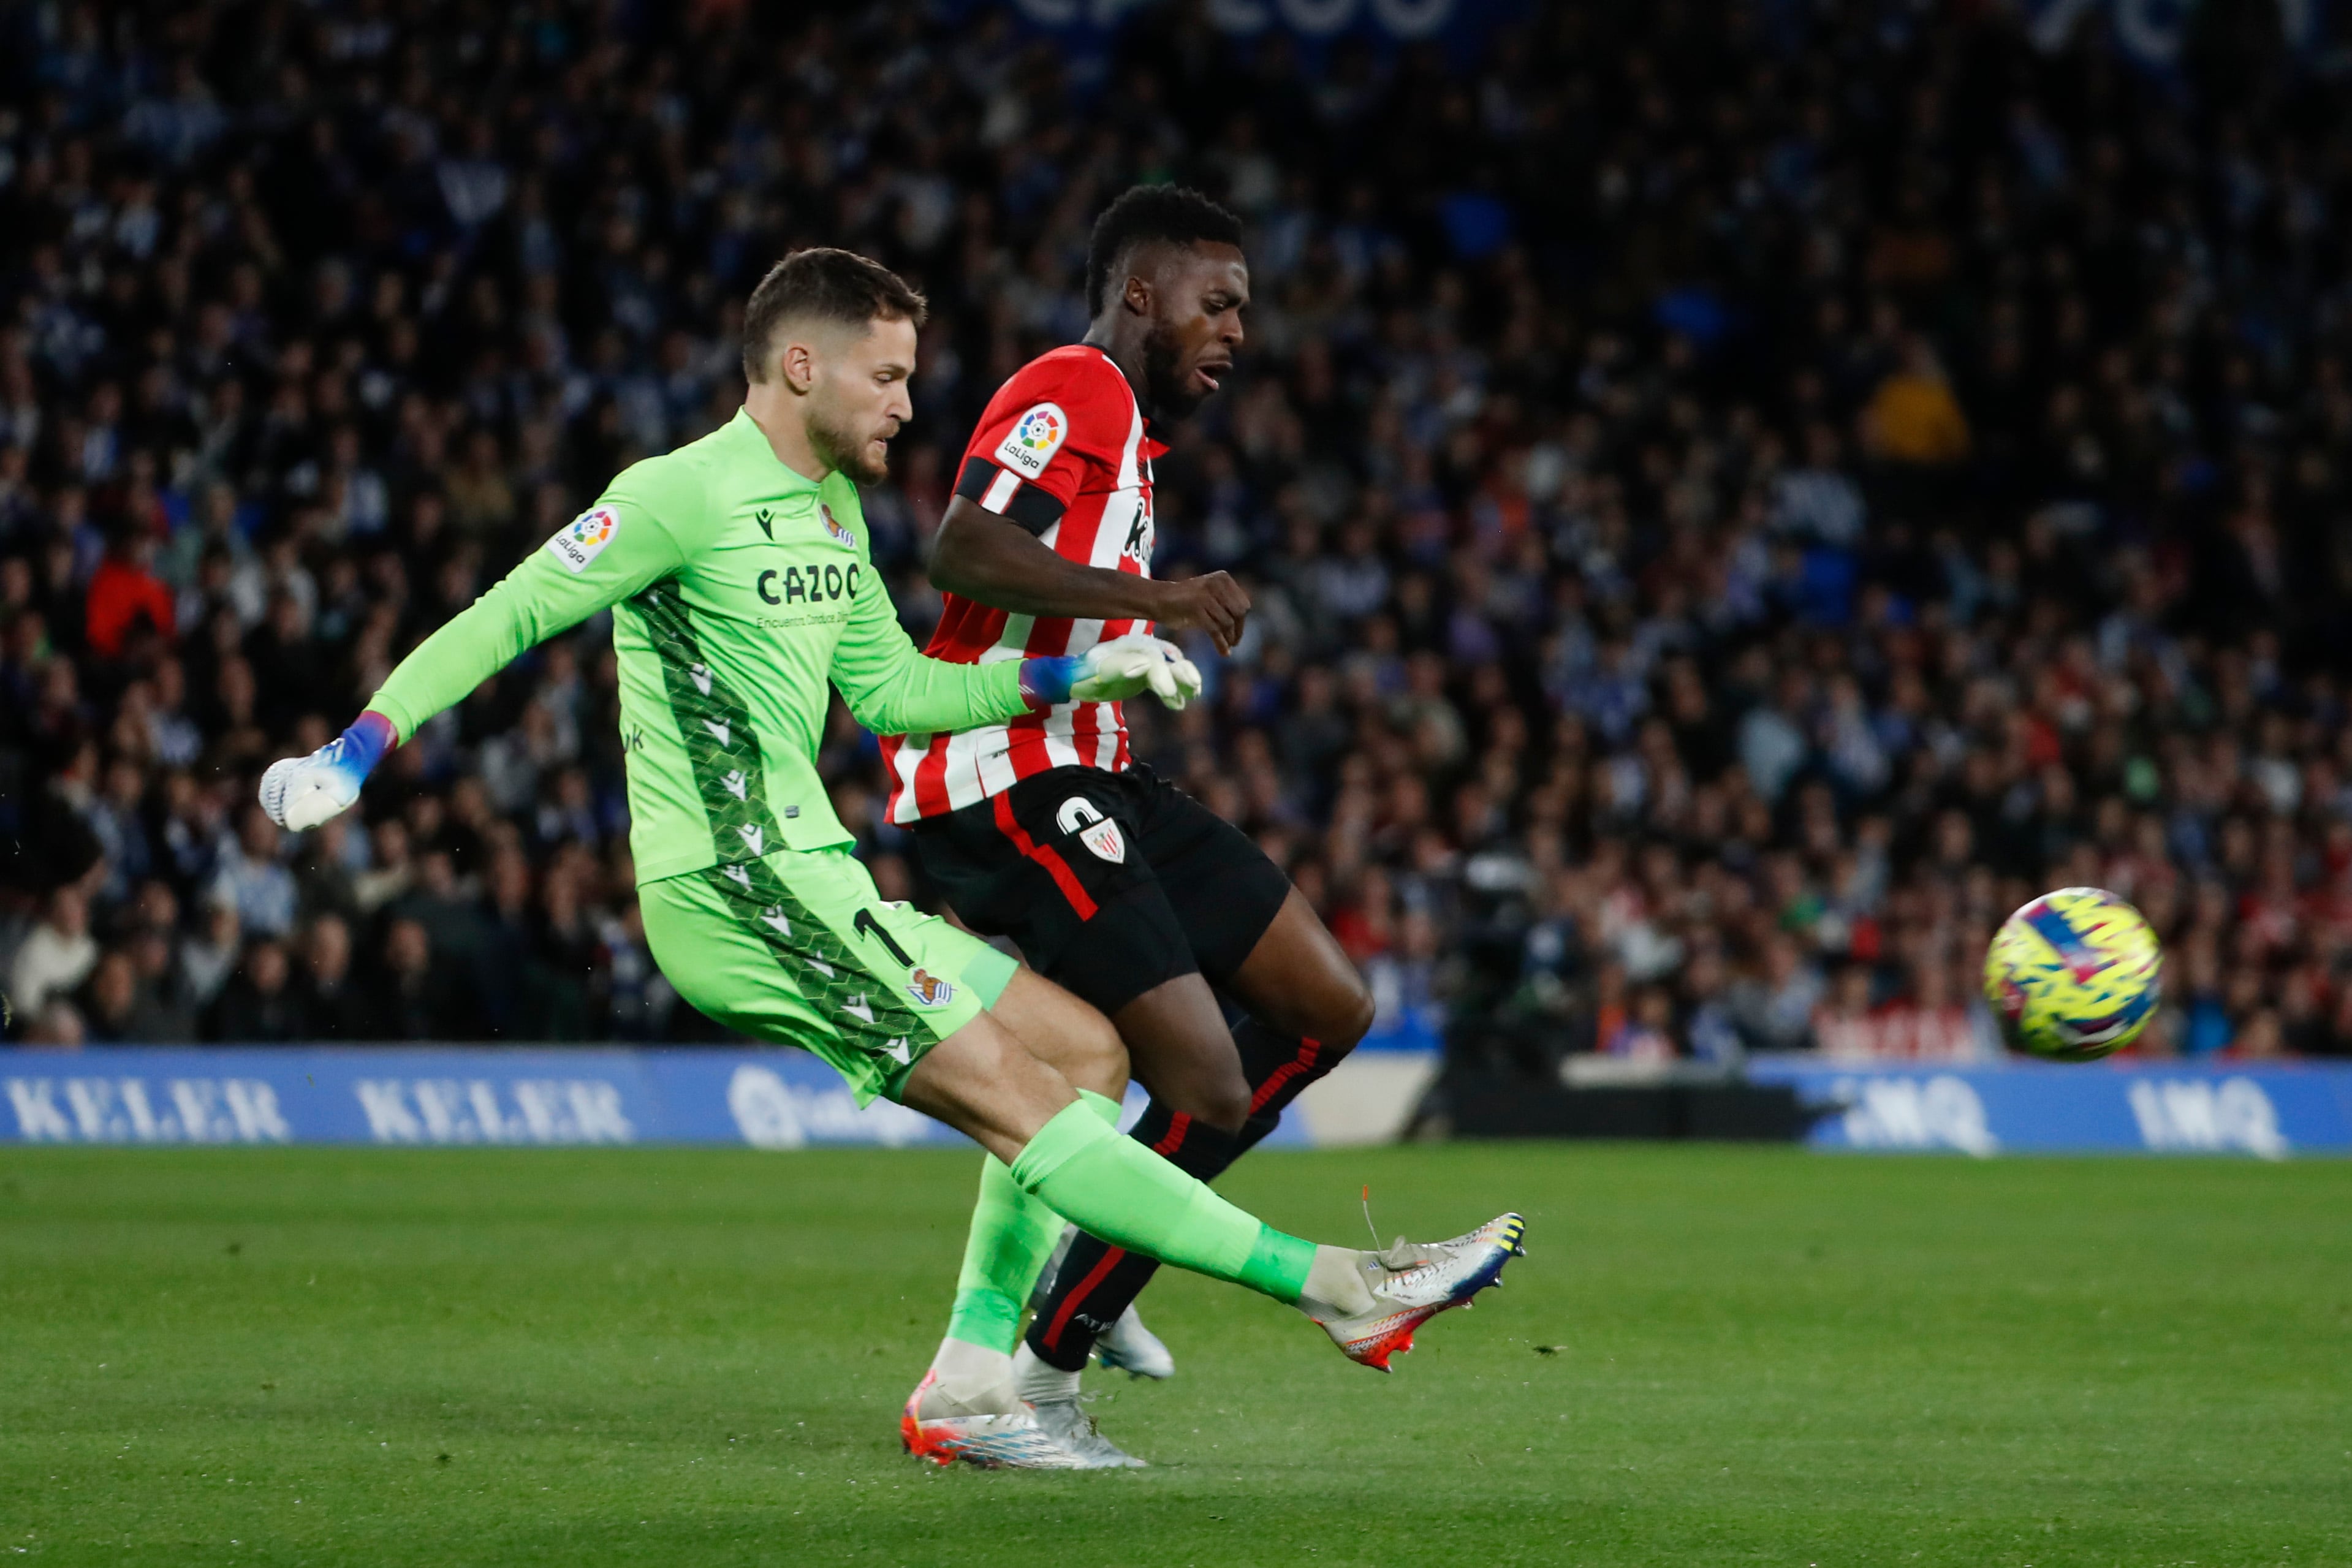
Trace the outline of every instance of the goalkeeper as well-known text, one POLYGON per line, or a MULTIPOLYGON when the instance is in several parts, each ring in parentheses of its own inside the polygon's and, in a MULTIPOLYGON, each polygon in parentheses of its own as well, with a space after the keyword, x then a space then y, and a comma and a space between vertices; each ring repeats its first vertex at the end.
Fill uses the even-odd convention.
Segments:
MULTIPOLYGON (((598 502, 403 661, 348 731, 317 753, 272 765, 259 792, 273 821, 304 831, 349 808, 381 757, 530 646, 611 607, 640 907, 653 955, 680 994, 709 1017, 756 1039, 806 1047, 837 1069, 863 1103, 882 1095, 929 1113, 971 1136, 991 1154, 982 1199, 1050 1243, 1064 1218, 1109 1242, 1258 1291, 1300 1308, 1349 1352, 1467 1300, 1497 1277, 1521 1227, 1507 1215, 1455 1241, 1370 1252, 1315 1245, 1271 1229, 1111 1126, 1128 1071, 1123 1047, 1100 1013, 945 922, 879 899, 814 768, 832 683, 862 726, 883 734, 966 729, 1066 702, 1191 695, 1200 678, 1171 647, 1144 635, 1114 639, 1085 654, 951 665, 915 652, 868 558, 856 482, 885 477, 888 443, 907 419, 923 298, 879 264, 838 249, 812 249, 787 257, 753 291, 743 321, 747 402, 717 433, 620 474, 598 502)), ((907 1416, 908 1446, 946 1462, 1055 1464, 1056 1446, 1012 1394, 1008 1368, 942 1366, 907 1416)), ((977 1248, 965 1267, 1024 1297, 1042 1254, 977 1248)))

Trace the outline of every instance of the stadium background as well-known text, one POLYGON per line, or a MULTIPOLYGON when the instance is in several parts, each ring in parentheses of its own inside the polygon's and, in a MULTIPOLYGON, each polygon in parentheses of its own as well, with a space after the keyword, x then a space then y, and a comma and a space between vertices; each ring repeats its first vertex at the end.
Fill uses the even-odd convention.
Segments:
MULTIPOLYGON (((351 823, 287 843, 248 810, 257 769, 338 728, 400 652, 581 507, 624 461, 701 432, 733 404, 732 302, 792 244, 856 244, 920 277, 937 307, 896 479, 867 507, 909 622, 930 615, 919 555, 969 422, 1000 376, 1072 334, 1087 223, 1130 179, 1194 180, 1246 213, 1260 299, 1241 371, 1163 468, 1160 539, 1171 568, 1231 567, 1259 597, 1252 641, 1180 722, 1139 704, 1139 749, 1275 845, 1376 981, 1388 1040, 1448 1034, 1465 1067, 1530 1101, 1553 1067, 1700 1079, 1732 1051, 1854 1101, 1816 1146, 2296 1151, 2352 1148, 2352 1067, 2247 1060, 2352 1042, 2345 697, 2347 175, 2340 5, 2138 0, 950 0, 897 6, 599 0, 0 0, 0 979, 22 1001, 11 1042, 159 1041, 162 1051, 0 1051, 0 1537, 31 1563, 1181 1563, 1389 1568, 1404 1549, 1481 1564, 2347 1563, 2345 1410, 2352 1402, 2352 1160, 1826 1157, 1790 1148, 1477 1141, 1264 1152, 1220 1187, 1298 1235, 1445 1234, 1507 1202, 1532 1228, 1510 1284, 1381 1379, 1325 1353, 1291 1313, 1169 1270, 1144 1303, 1182 1368, 1164 1385, 1089 1376, 1105 1429, 1153 1466, 1111 1478, 932 1473, 898 1455, 894 1414, 935 1343, 970 1211, 970 1147, 779 1148, 929 1137, 922 1117, 855 1118, 810 1058, 715 1044, 654 974, 633 919, 601 629, 551 644, 399 752, 351 823), (1990 1050, 1969 983, 1990 923, 2032 889, 2079 880, 2127 891, 2164 929, 2174 990, 2137 1067, 1964 1066, 1990 1050), (301 1050, 374 1036, 493 1050, 301 1050)), ((824 761, 878 877, 919 897, 862 736, 838 726, 824 761)))
MULTIPOLYGON (((1758 1049, 1963 1061, 1995 1053, 1974 976, 1992 923, 2042 886, 2099 883, 2138 902, 2168 944, 2169 998, 2142 1052, 2245 1058, 2352 1052, 2352 752, 2342 668, 2352 577, 2345 261, 2352 160, 2327 8, 2206 7, 2167 34, 2133 5, 1217 4, 786 7, 436 4, 0 5, 0 822, 8 848, 0 957, 22 1042, 709 1041, 650 964, 634 909, 604 626, 551 642, 403 747, 353 818, 292 841, 252 805, 258 768, 331 737, 404 650, 585 504, 619 466, 712 428, 740 396, 732 323, 760 271, 798 244, 852 245, 904 269, 932 298, 912 425, 866 515, 911 630, 937 612, 919 564, 972 416, 1003 376, 1085 326, 1075 287, 1093 213, 1131 180, 1194 182, 1246 215, 1257 300, 1240 372, 1161 465, 1160 571, 1234 570, 1257 596, 1249 638, 1181 718, 1136 704, 1137 752, 1262 839, 1373 977, 1386 1030, 1442 1030, 1464 1060, 1547 1074, 1564 1052, 1720 1060, 1758 1049)), ((886 893, 923 897, 904 839, 883 823, 874 743, 839 717, 823 771, 886 893)))

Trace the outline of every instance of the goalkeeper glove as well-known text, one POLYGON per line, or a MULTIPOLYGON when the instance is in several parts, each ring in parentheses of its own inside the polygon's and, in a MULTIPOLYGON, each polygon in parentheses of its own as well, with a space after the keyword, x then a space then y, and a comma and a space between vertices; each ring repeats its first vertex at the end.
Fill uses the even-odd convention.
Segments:
POLYGON ((1121 701, 1149 690, 1169 708, 1179 711, 1202 690, 1202 674, 1175 645, 1147 634, 1136 633, 1098 643, 1081 656, 1050 656, 1024 660, 1021 669, 1021 691, 1033 708, 1047 708, 1065 702, 1121 701))
POLYGON ((340 814, 356 800, 367 775, 397 740, 393 723, 380 713, 365 711, 340 737, 304 758, 279 759, 264 773, 259 789, 260 803, 273 822, 290 831, 307 831, 340 814))

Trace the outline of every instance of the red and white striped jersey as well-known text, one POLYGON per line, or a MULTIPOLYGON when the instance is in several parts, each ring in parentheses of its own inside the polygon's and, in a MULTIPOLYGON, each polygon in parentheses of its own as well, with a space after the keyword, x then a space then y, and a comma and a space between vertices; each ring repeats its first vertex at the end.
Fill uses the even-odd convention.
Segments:
MULTIPOLYGON (((1124 375, 1101 350, 1083 344, 1056 349, 1032 361, 1008 381, 990 402, 966 450, 955 493, 1028 529, 1066 559, 1148 578, 1153 545, 1151 460, 1166 449, 1150 439, 1139 406, 1124 375)), ((892 776, 889 821, 906 824, 980 802, 1037 773, 1057 767, 1087 766, 1123 771, 1130 763, 1121 706, 1115 703, 1067 703, 1000 725, 957 732, 884 738, 881 751, 892 776)), ((949 662, 974 663, 1083 653, 1100 641, 1150 629, 1149 622, 1038 617, 1006 612, 950 593, 926 653, 949 662)))

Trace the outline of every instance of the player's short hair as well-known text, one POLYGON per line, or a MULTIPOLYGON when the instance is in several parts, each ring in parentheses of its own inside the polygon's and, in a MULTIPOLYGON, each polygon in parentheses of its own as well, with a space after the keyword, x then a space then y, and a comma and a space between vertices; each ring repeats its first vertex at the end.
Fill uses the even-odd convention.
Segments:
POLYGON ((809 319, 864 329, 877 319, 910 321, 919 328, 927 320, 928 304, 922 294, 877 261, 838 247, 813 247, 793 252, 773 267, 753 290, 746 306, 742 327, 742 363, 747 382, 757 383, 764 379, 777 327, 782 322, 809 319))
POLYGON ((1242 246, 1244 225, 1235 214, 1197 190, 1173 185, 1139 185, 1123 192, 1098 217, 1091 233, 1086 275, 1087 305, 1090 318, 1103 310, 1112 271, 1135 246, 1157 241, 1187 246, 1205 243, 1242 246))

